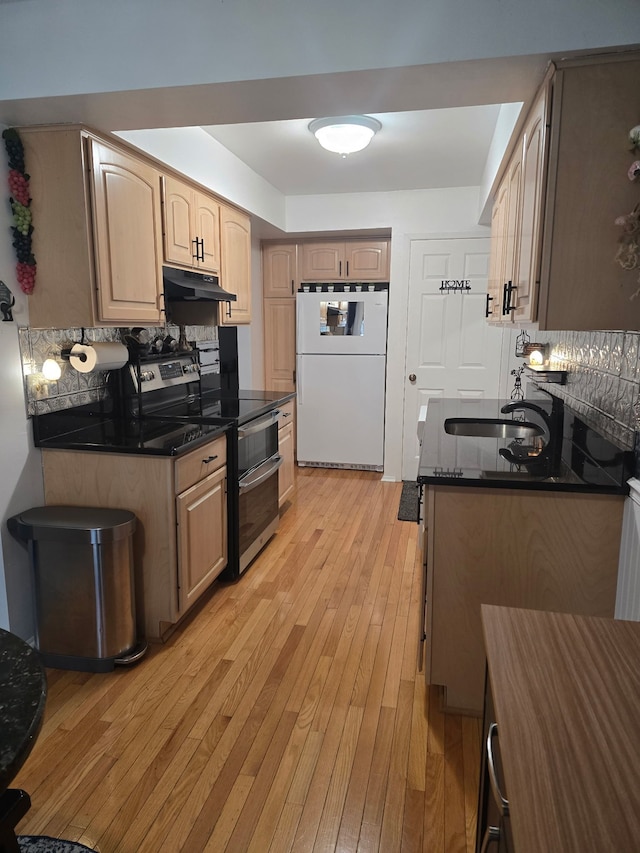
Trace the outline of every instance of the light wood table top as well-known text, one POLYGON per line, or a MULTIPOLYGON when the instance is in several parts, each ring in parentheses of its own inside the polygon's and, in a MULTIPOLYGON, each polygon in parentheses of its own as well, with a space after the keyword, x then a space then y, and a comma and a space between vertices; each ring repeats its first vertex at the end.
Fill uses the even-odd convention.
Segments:
POLYGON ((502 784, 509 806, 515 853, 608 853, 630 853, 640 849, 640 623, 483 605, 482 616, 489 673, 492 687, 504 777, 502 784))

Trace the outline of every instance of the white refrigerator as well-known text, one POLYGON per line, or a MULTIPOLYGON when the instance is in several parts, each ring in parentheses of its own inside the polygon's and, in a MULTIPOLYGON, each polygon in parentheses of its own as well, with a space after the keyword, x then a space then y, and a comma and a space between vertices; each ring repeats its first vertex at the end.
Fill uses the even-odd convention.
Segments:
POLYGON ((375 290, 362 286, 360 290, 346 285, 338 292, 338 284, 332 293, 327 286, 316 285, 297 294, 297 454, 298 465, 383 470, 388 291, 378 284, 375 290))

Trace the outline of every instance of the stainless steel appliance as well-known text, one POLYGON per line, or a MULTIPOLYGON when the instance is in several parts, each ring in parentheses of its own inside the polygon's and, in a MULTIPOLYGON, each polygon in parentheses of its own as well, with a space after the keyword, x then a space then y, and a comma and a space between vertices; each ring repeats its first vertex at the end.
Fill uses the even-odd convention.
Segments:
POLYGON ((212 425, 227 425, 228 511, 229 562, 220 579, 236 580, 276 531, 279 520, 278 497, 278 470, 282 463, 278 450, 278 421, 280 414, 273 399, 261 392, 243 394, 237 390, 237 364, 233 364, 234 345, 227 350, 228 341, 221 339, 220 350, 213 344, 191 352, 174 352, 163 355, 135 354, 128 365, 120 371, 114 389, 117 407, 125 420, 132 417, 148 427, 159 420, 204 429, 212 425))

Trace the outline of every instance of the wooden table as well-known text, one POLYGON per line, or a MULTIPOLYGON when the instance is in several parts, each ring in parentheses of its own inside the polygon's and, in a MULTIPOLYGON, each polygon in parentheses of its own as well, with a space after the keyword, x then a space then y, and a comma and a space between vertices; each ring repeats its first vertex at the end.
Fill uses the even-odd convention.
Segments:
POLYGON ((485 605, 481 608, 489 677, 499 735, 500 753, 515 853, 628 853, 640 849, 640 623, 485 605))
POLYGON ((12 853, 19 850, 15 835, 15 826, 31 805, 28 794, 21 790, 8 787, 30 753, 40 729, 45 705, 47 688, 45 672, 35 651, 21 639, 7 631, 0 628, 0 853, 12 853))

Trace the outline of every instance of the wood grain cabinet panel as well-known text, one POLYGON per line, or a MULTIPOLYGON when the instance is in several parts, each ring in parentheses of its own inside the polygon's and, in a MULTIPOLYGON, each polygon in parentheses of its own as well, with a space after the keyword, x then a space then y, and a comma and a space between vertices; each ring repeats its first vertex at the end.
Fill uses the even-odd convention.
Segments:
POLYGON ((178 458, 159 456, 78 451, 42 450, 46 504, 119 508, 135 512, 137 524, 133 539, 137 623, 139 634, 150 640, 163 640, 225 567, 227 558, 226 437, 221 437, 178 458))
POLYGON ((389 277, 389 241, 385 240, 349 241, 344 242, 332 241, 301 243, 301 280, 314 282, 333 281, 387 281, 389 277))
POLYGON ((527 116, 513 152, 505 159, 504 176, 496 194, 492 231, 495 278, 514 285, 503 312, 488 314, 488 321, 526 324, 536 321, 540 329, 552 330, 635 329, 640 325, 640 300, 632 298, 638 287, 638 270, 623 269, 615 260, 622 232, 615 219, 631 212, 637 203, 637 189, 626 175, 634 157, 628 146, 628 131, 637 124, 637 82, 640 76, 640 53, 631 52, 612 55, 564 60, 551 67, 527 116), (504 184, 513 178, 512 168, 520 161, 521 185, 514 230, 508 225, 511 214, 498 210, 503 203, 504 184), (511 253, 511 263, 503 259, 511 253))
POLYGON ((221 253, 221 274, 220 283, 223 288, 237 296, 237 301, 227 304, 221 302, 219 322, 223 325, 249 324, 251 320, 251 228, 249 216, 240 211, 221 204, 220 209, 221 253))
POLYGON ((103 139, 79 126, 24 128, 20 130, 25 152, 25 162, 31 178, 32 211, 34 219, 33 250, 38 263, 37 285, 29 299, 29 322, 35 328, 129 325, 159 325, 162 321, 162 233, 159 172, 150 164, 126 149, 103 139))
POLYGON ((429 486, 426 592, 427 631, 425 671, 428 683, 446 686, 446 709, 481 715, 483 705, 484 663, 480 606, 490 604, 611 617, 614 611, 624 496, 617 496, 503 489, 463 488, 429 486))
POLYGON ((166 264, 202 272, 220 273, 220 206, 216 199, 173 177, 163 176, 162 182, 163 192, 164 254, 166 264))
POLYGON ((264 244, 262 248, 263 278, 263 295, 264 299, 273 298, 295 298, 298 277, 297 270, 297 244, 264 244))
POLYGON ((264 314, 265 387, 269 390, 287 392, 295 390, 296 350, 296 306, 294 298, 264 300, 263 306, 264 314))
POLYGON ((278 471, 279 483, 279 506, 282 507, 292 494, 294 486, 294 469, 295 465, 294 456, 294 425, 292 417, 292 412, 290 419, 285 421, 281 421, 278 433, 279 454, 283 457, 283 463, 278 471))

